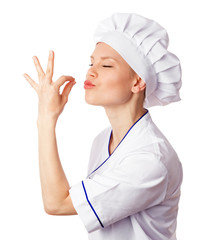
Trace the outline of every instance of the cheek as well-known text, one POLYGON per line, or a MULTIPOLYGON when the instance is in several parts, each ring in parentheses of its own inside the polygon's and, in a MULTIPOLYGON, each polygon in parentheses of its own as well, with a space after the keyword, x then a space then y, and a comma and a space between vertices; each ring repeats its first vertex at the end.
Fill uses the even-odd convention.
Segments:
POLYGON ((131 86, 128 79, 122 76, 121 77, 115 78, 111 78, 111 80, 105 83, 104 88, 104 93, 106 98, 108 99, 112 98, 113 100, 120 101, 126 101, 131 95, 132 94, 131 90, 131 86))
POLYGON ((125 76, 121 75, 116 76, 112 75, 110 79, 111 79, 108 83, 110 88, 117 93, 118 92, 122 93, 125 92, 125 93, 130 91, 131 87, 129 80, 126 74, 125 76))

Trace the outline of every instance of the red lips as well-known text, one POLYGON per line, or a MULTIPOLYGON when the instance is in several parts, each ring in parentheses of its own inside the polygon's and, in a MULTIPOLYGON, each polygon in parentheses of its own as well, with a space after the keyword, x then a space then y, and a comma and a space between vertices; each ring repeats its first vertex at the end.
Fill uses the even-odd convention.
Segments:
POLYGON ((88 80, 87 79, 84 83, 84 88, 86 89, 90 89, 94 87, 96 85, 92 84, 92 82, 88 80))

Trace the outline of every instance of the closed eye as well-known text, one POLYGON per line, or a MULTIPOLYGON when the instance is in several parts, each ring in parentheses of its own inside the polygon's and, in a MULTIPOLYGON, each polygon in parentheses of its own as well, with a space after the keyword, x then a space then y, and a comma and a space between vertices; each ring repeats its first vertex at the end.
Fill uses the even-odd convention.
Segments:
MULTIPOLYGON (((102 65, 102 67, 105 67, 110 68, 114 66, 106 65, 102 65)), ((89 66, 93 66, 93 64, 89 64, 89 66)))

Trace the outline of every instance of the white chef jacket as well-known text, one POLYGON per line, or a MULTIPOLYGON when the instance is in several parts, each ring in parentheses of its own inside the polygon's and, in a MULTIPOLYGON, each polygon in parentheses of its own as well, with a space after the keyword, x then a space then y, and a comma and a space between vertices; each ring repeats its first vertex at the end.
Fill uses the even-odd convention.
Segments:
POLYGON ((176 240, 176 223, 182 178, 182 166, 175 151, 165 137, 156 126, 153 122, 148 111, 132 126, 112 154, 109 154, 109 143, 112 130, 110 127, 101 132, 95 139, 92 146, 88 170, 89 175, 81 182, 71 187, 70 193, 73 204, 78 214, 82 220, 88 232, 88 236, 90 240, 105 240, 103 239, 115 240, 176 240))

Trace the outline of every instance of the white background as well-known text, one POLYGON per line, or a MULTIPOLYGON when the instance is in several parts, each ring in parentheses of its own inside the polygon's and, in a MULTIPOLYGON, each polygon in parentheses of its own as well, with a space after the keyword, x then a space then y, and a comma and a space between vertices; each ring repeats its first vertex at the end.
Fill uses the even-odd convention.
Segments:
POLYGON ((44 213, 41 195, 38 166, 37 129, 36 125, 38 100, 35 92, 23 77, 22 73, 27 73, 37 81, 37 74, 33 63, 32 56, 37 55, 45 70, 47 63, 48 53, 51 48, 55 53, 55 63, 54 80, 63 75, 71 75, 75 77, 77 82, 72 92, 68 103, 58 121, 56 132, 60 157, 70 185, 74 184, 86 177, 86 171, 92 140, 97 133, 109 125, 108 121, 102 108, 87 105, 84 101, 84 93, 83 84, 88 66, 90 56, 94 48, 92 36, 98 22, 116 12, 134 12, 157 21, 168 30, 170 38, 169 50, 173 52, 180 58, 183 72, 183 86, 181 90, 182 101, 165 107, 155 107, 150 109, 153 120, 169 139, 180 157, 184 170, 184 178, 179 209, 177 235, 179 240, 204 239, 205 193, 204 195, 205 171, 204 136, 205 132, 204 95, 205 84, 204 73, 205 66, 204 55, 205 36, 203 31, 205 22, 203 2, 198 0, 193 1, 135 0, 105 0, 101 1, 95 0, 78 1, 60 0, 26 0, 1 0, 0 5, 0 124, 0 218, 1 222, 0 239, 8 240, 15 239, 27 240, 40 239, 87 239, 87 233, 78 216, 50 216, 44 213))

